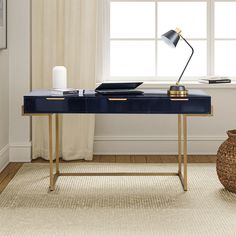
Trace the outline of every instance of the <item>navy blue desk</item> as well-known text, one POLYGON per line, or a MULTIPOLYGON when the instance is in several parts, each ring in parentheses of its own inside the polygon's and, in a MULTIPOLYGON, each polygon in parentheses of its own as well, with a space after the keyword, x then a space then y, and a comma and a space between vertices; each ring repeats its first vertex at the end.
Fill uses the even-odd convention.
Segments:
POLYGON ((49 146, 50 168, 50 190, 54 191, 56 181, 59 176, 66 176, 70 175, 77 176, 105 176, 121 176, 148 175, 171 176, 175 175, 179 177, 185 191, 187 191, 187 116, 205 116, 211 114, 211 97, 201 91, 197 90, 189 91, 188 97, 178 98, 172 98, 167 95, 166 91, 156 90, 142 90, 145 92, 141 95, 126 95, 106 96, 98 94, 91 90, 86 91, 77 95, 68 95, 62 96, 53 94, 50 90, 35 90, 24 97, 24 104, 23 111, 24 115, 41 115, 46 115, 49 119, 49 146), (59 168, 59 114, 76 114, 84 114, 88 113, 97 114, 174 114, 178 115, 178 152, 179 156, 178 161, 178 173, 172 173, 103 173, 60 173, 59 168), (52 140, 52 120, 53 114, 55 114, 56 122, 56 175, 53 171, 52 140), (182 175, 182 161, 184 169, 182 175))
POLYGON ((115 114, 119 113, 130 114, 206 114, 211 112, 211 97, 200 91, 190 91, 188 98, 170 98, 166 93, 166 91, 156 90, 145 90, 144 94, 140 95, 104 96, 93 92, 95 91, 87 91, 86 94, 80 96, 76 95, 56 96, 49 91, 46 90, 42 91, 34 91, 24 97, 24 113, 48 113, 46 114, 54 113, 98 113, 115 114))

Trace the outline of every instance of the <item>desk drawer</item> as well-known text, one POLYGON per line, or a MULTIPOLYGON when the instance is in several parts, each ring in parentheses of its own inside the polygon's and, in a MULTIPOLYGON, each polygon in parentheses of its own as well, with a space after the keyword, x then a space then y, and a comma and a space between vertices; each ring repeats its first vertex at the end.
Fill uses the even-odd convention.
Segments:
POLYGON ((81 113, 85 111, 85 99, 81 98, 69 97, 25 97, 24 100, 24 112, 27 113, 78 113, 82 112, 81 113))

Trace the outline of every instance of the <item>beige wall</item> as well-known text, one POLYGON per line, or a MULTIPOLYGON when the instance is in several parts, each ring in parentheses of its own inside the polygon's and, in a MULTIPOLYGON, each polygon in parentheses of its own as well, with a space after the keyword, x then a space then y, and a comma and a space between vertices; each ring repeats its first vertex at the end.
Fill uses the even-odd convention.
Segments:
POLYGON ((30 143, 30 125, 29 118, 21 116, 21 107, 23 103, 23 95, 29 92, 30 88, 30 69, 31 65, 30 58, 30 0, 8 0, 8 35, 9 57, 9 84, 10 94, 9 105, 10 103, 9 112, 10 126, 9 130, 10 156, 10 161, 30 161, 31 152, 30 143))
POLYGON ((9 73, 8 68, 9 66, 8 59, 9 61, 8 50, 0 50, 0 170, 8 163, 9 159, 8 145, 9 141, 9 73))
POLYGON ((21 106, 23 103, 23 95, 27 93, 30 89, 30 65, 31 67, 30 58, 30 0, 8 0, 8 48, 7 50, 0 50, 0 119, 0 172, 7 165, 9 161, 30 161, 31 156, 30 129, 30 122, 29 118, 21 116, 21 106))

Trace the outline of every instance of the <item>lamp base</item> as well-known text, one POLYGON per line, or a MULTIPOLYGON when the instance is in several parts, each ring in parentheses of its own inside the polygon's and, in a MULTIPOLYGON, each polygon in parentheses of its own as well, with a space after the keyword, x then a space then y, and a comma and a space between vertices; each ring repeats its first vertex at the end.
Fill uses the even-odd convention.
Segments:
POLYGON ((173 87, 172 85, 168 91, 168 95, 171 97, 184 97, 188 96, 188 90, 185 89, 185 86, 181 85, 174 85, 173 87))

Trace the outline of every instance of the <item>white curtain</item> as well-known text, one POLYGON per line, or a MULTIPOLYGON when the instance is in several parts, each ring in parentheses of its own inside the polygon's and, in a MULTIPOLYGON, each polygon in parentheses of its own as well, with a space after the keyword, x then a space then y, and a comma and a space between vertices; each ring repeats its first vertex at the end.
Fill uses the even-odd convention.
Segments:
MULTIPOLYGON (((104 32, 101 22, 104 20, 102 10, 106 8, 107 0, 32 0, 32 89, 47 88, 52 88, 52 68, 56 65, 65 65, 68 70, 68 87, 78 88, 93 89, 95 86, 97 77, 101 80, 104 68, 102 63, 105 59, 103 51, 100 47, 103 47, 103 38, 104 32)), ((95 115, 63 115, 61 129, 61 156, 66 160, 84 159, 91 160, 93 156, 93 149, 95 122, 95 115)), ((32 129, 33 158, 42 157, 48 160, 48 143, 47 139, 48 131, 48 124, 46 118, 38 117, 40 118, 33 118, 32 129)))

